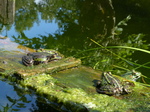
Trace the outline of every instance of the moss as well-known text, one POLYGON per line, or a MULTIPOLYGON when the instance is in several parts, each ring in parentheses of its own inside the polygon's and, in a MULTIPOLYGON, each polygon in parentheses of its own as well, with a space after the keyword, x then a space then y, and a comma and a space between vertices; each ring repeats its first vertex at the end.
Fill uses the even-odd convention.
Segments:
MULTIPOLYGON (((67 109, 68 110, 79 112, 88 111, 104 111, 108 112, 115 111, 125 111, 132 110, 141 111, 145 107, 149 108, 148 105, 148 101, 146 96, 141 96, 140 95, 141 99, 136 97, 137 93, 135 92, 129 95, 124 95, 121 99, 117 99, 116 97, 109 96, 101 94, 89 94, 82 89, 80 88, 63 88, 55 84, 59 82, 59 81, 51 76, 46 74, 37 74, 39 75, 32 76, 25 79, 23 84, 26 86, 28 86, 32 87, 36 89, 37 93, 42 94, 46 94, 46 95, 49 100, 59 104, 63 104, 63 107, 67 109), (140 107, 141 105, 141 109, 140 107)), ((143 89, 143 87, 138 87, 141 89, 143 89)), ((134 88, 137 89, 139 88, 134 88)))

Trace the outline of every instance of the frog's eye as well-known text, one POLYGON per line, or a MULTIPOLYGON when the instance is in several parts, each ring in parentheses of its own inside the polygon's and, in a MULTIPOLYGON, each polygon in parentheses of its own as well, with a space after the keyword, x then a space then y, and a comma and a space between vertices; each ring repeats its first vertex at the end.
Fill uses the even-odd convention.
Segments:
POLYGON ((32 53, 27 53, 27 56, 30 56, 31 54, 32 53))
POLYGON ((110 75, 112 75, 112 73, 110 72, 106 72, 110 75))
POLYGON ((134 72, 131 74, 135 76, 135 78, 137 78, 141 77, 141 74, 138 72, 134 72))
POLYGON ((53 58, 54 58, 53 54, 52 56, 47 56, 47 60, 49 60, 53 58))
POLYGON ((140 78, 140 76, 136 75, 135 77, 136 79, 140 78))

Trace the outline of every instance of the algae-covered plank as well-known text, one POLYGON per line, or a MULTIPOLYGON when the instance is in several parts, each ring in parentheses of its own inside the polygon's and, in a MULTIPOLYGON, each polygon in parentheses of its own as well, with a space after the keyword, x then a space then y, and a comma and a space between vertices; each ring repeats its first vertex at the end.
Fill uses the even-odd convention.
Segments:
POLYGON ((66 58, 56 61, 51 62, 47 64, 43 64, 31 67, 27 67, 24 69, 17 70, 16 74, 18 74, 23 77, 32 75, 40 73, 50 73, 59 72, 59 71, 75 67, 79 66, 81 64, 81 60, 80 59, 76 59, 72 57, 67 57, 69 58, 66 58))
POLYGON ((19 75, 20 77, 24 77, 29 75, 33 75, 39 73, 48 73, 59 72, 59 71, 75 67, 79 66, 81 64, 81 60, 80 59, 76 59, 72 57, 64 58, 60 60, 54 61, 52 61, 46 64, 40 64, 35 66, 31 66, 27 67, 22 64, 22 56, 27 54, 25 54, 20 52, 15 52, 1 51, 0 58, 0 74, 2 74, 6 76, 12 74, 10 75, 16 74, 14 75, 19 75))
MULTIPOLYGON (((68 111, 77 112, 104 112, 102 111, 109 112, 113 111, 112 112, 116 111, 121 112, 130 111, 134 112, 149 111, 150 107, 149 102, 150 104, 150 88, 144 87, 142 86, 138 83, 136 83, 136 87, 137 86, 132 93, 118 97, 115 97, 102 94, 95 93, 91 92, 91 93, 88 92, 83 88, 78 87, 60 86, 59 82, 61 81, 56 78, 54 78, 55 74, 54 75, 42 74, 38 74, 32 76, 26 77, 24 81, 22 81, 22 85, 26 86, 27 87, 34 88, 38 94, 42 96, 52 102, 56 104, 57 102, 57 106, 56 108, 62 111, 64 109, 68 111)), ((63 83, 67 83, 67 81, 63 82, 61 82, 63 85, 63 83)), ((75 79, 73 80, 75 80, 79 77, 77 76, 75 79)), ((69 73, 68 75, 65 77, 69 77, 69 73)), ((70 84, 72 83, 70 82, 69 82, 70 84)), ((77 67, 76 70, 78 69, 77 67)))

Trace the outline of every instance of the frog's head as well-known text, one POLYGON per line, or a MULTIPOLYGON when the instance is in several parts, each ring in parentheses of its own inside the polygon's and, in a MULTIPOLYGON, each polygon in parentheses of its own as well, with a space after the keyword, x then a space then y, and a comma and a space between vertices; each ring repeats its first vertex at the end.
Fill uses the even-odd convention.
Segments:
POLYGON ((143 75, 141 73, 134 70, 130 71, 129 71, 122 75, 121 76, 129 80, 135 81, 141 77, 143 75))
POLYGON ((23 56, 22 59, 22 63, 26 66, 32 66, 34 64, 34 60, 33 60, 32 56, 23 56))
POLYGON ((63 58, 56 53, 52 55, 48 55, 47 58, 48 61, 59 60, 63 58))
POLYGON ((102 81, 103 85, 104 83, 108 84, 106 83, 111 83, 111 80, 114 80, 114 78, 111 73, 112 72, 103 72, 102 75, 102 81))
POLYGON ((39 48, 41 49, 37 49, 36 52, 45 52, 50 54, 53 55, 57 53, 58 55, 58 51, 51 49, 45 49, 39 48))
POLYGON ((142 74, 141 73, 134 70, 132 70, 132 80, 135 81, 140 78, 142 74))
POLYGON ((51 49, 43 49, 41 48, 35 51, 40 52, 44 52, 50 54, 46 56, 48 57, 47 58, 49 61, 62 59, 64 56, 60 53, 58 51, 51 49))

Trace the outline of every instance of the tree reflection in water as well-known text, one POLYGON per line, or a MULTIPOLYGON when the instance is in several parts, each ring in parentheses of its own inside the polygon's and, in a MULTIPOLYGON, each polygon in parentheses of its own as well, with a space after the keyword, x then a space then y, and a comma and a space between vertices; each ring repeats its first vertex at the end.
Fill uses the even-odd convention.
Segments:
POLYGON ((15 82, 11 82, 7 80, 1 78, 0 85, 1 90, 0 95, 1 102, 0 103, 0 112, 15 112, 13 111, 20 112, 24 111, 27 112, 44 112, 42 111, 46 112, 53 111, 57 112, 58 111, 54 109, 49 105, 40 101, 41 100, 36 98, 38 97, 32 92, 28 90, 26 90, 23 88, 18 86, 15 82))
MULTIPOLYGON (((16 31, 20 35, 16 36, 12 36, 13 40, 18 43, 25 46, 36 49, 41 48, 47 48, 59 50, 63 54, 66 56, 74 56, 81 59, 84 65, 90 66, 96 69, 104 70, 111 70, 115 69, 113 65, 119 66, 120 67, 124 67, 129 70, 134 69, 134 66, 130 66, 129 64, 108 52, 105 49, 101 48, 90 40, 90 38, 94 40, 98 43, 105 47, 110 46, 125 46, 136 47, 144 49, 148 49, 148 42, 145 42, 150 38, 145 38, 145 29, 149 29, 149 22, 145 25, 144 20, 149 21, 149 16, 137 15, 137 10, 133 10, 132 9, 138 9, 138 11, 142 13, 148 14, 150 13, 149 9, 147 10, 142 10, 142 5, 141 8, 133 4, 133 1, 129 2, 124 1, 123 3, 117 0, 112 1, 110 0, 68 0, 64 2, 63 0, 44 0, 38 4, 33 1, 35 0, 26 1, 20 0, 16 0, 16 10, 14 26, 16 31), (50 33, 52 29, 53 29, 51 25, 48 27, 43 27, 41 21, 47 23, 52 23, 53 20, 59 28, 54 34, 50 33), (38 26, 36 32, 38 36, 34 36, 31 38, 28 37, 26 31, 28 31, 32 34, 31 28, 35 27, 34 26, 34 22, 40 25, 38 26), (133 15, 131 20, 125 24, 118 27, 117 25, 121 20, 124 20, 129 14, 133 15), (131 8, 132 12, 125 12, 124 13, 125 9, 120 6, 131 8), (143 33, 135 28, 143 25, 144 29, 143 33), (39 34, 39 29, 45 32, 45 28, 50 31, 45 34, 39 34), (139 25, 135 26, 135 21, 140 21, 139 25), (124 10, 123 13, 118 8, 124 10), (117 26, 117 30, 116 31, 116 26, 117 26), (126 26, 129 25, 130 27, 126 26), (144 26, 147 25, 147 27, 144 26)), ((143 61, 143 54, 139 57, 135 52, 134 50, 126 49, 108 49, 121 57, 123 57, 127 60, 135 62, 137 60, 141 60, 140 65, 148 61, 146 60, 143 61), (134 58, 138 56, 137 59, 134 58)), ((148 73, 144 69, 143 72, 148 73)))

